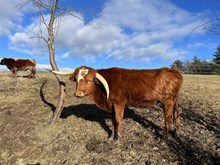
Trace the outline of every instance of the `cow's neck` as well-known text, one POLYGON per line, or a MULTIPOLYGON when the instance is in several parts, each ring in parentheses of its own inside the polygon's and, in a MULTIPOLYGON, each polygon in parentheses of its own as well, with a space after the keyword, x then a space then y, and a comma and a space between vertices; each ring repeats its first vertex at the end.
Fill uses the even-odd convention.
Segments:
POLYGON ((95 103, 99 108, 104 110, 108 110, 107 105, 106 96, 104 92, 103 94, 103 92, 100 88, 99 86, 96 86, 92 93, 90 94, 92 95, 90 95, 95 103))

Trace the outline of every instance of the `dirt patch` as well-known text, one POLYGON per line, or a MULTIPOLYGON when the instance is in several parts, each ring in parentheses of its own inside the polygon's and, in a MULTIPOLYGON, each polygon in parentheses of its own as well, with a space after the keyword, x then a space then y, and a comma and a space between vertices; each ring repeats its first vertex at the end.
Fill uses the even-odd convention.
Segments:
MULTIPOLYGON (((108 137, 111 132, 111 115, 108 113, 97 108, 89 98, 78 99, 73 96, 74 86, 66 77, 67 87, 67 97, 61 117, 54 125, 47 125, 48 120, 52 110, 54 110, 58 102, 58 96, 57 83, 53 75, 46 73, 39 73, 36 79, 30 79, 23 77, 19 77, 16 79, 11 79, 9 72, 0 72, 0 130, 1 134, 0 139, 0 164, 16 164, 20 165, 27 164, 43 165, 52 164, 116 164, 190 164, 219 164, 220 158, 220 76, 210 76, 184 75, 184 82, 180 102, 182 110, 181 119, 181 134, 180 138, 175 139, 171 137, 166 141, 160 141, 164 123, 163 114, 160 110, 154 108, 148 109, 144 108, 126 109, 123 125, 123 138, 119 141, 109 141, 108 137)), ((171 129, 170 134, 173 133, 171 129)))

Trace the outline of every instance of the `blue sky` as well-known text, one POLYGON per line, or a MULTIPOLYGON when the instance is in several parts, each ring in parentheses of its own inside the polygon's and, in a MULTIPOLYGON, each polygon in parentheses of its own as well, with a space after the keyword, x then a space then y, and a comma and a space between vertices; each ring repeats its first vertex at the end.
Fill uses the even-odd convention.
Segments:
MULTIPOLYGON (((220 3, 213 0, 115 0, 60 0, 60 5, 69 8, 76 9, 75 14, 83 20, 80 20, 69 15, 65 15, 62 20, 56 39, 56 57, 58 66, 62 70, 66 70, 80 66, 85 65, 95 68, 121 67, 130 68, 155 68, 169 66, 176 60, 179 59, 183 61, 190 60, 195 56, 205 60, 209 60, 213 59, 213 54, 220 42, 219 36, 209 34, 202 28, 193 29, 201 25, 207 21, 220 15, 219 11, 220 3)), ((39 29, 41 29, 43 36, 46 37, 46 32, 44 27, 39 23, 39 19, 35 8, 28 6, 19 10, 15 5, 22 1, 14 0, 7 1, 1 0, 0 12, 0 57, 24 58, 37 59, 38 70, 44 67, 49 68, 49 63, 47 46, 42 40, 36 39, 30 39, 30 37, 39 34, 39 29)), ((5 70, 6 66, 0 66, 0 70, 5 70)), ((49 16, 44 14, 47 21, 49 16)))

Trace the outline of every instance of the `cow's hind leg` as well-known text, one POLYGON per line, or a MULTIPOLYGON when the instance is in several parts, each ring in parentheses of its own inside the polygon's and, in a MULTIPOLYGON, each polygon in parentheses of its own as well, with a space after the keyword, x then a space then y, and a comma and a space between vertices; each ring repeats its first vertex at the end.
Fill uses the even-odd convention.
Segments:
POLYGON ((32 69, 30 70, 31 72, 29 76, 29 78, 35 78, 36 70, 37 69, 32 69))
POLYGON ((173 113, 174 108, 174 104, 172 100, 167 100, 164 106, 164 110, 165 122, 164 134, 163 135, 164 139, 167 139, 169 130, 170 130, 171 121, 173 113))

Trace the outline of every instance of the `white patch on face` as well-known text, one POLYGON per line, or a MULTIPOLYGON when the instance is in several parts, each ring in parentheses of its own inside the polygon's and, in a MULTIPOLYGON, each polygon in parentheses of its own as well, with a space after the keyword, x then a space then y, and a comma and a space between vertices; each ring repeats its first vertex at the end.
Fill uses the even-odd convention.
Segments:
POLYGON ((81 69, 80 70, 78 76, 77 83, 78 81, 78 84, 81 79, 84 80, 85 75, 87 75, 89 70, 87 69, 83 69, 85 68, 81 69))

